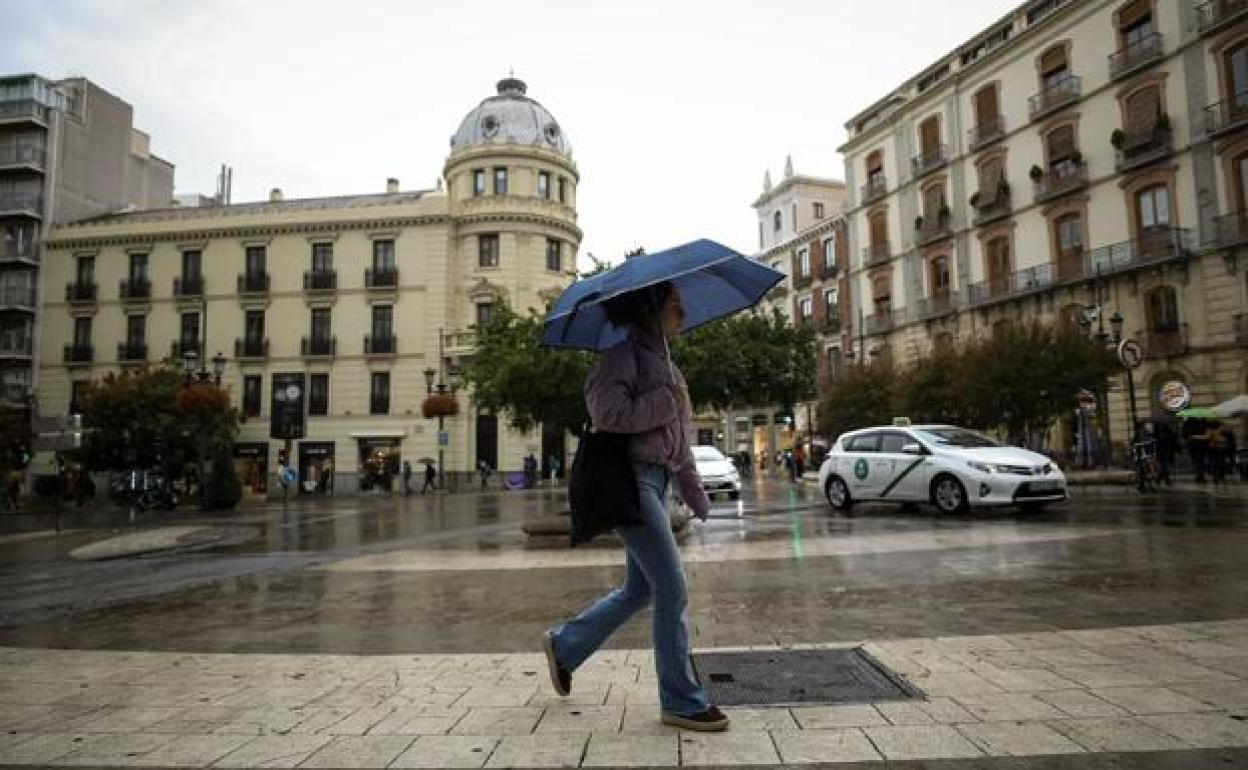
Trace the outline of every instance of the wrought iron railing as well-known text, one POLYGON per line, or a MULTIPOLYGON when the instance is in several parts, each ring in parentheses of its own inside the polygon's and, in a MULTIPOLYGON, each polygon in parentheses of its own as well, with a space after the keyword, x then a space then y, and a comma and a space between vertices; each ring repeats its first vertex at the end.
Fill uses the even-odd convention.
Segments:
POLYGON ((146 361, 147 357, 147 345, 144 343, 136 343, 122 342, 117 344, 117 361, 126 362, 146 361))
POLYGON ((959 293, 955 291, 943 291, 918 300, 914 309, 915 318, 922 320, 933 318, 955 312, 959 304, 959 293))
POLYGON ((1081 92, 1081 80, 1078 76, 1067 75, 1033 95, 1028 100, 1030 119, 1036 120, 1079 99, 1081 92))
POLYGON ((949 158, 948 145, 940 144, 933 147, 924 149, 921 153, 911 159, 911 165, 912 177, 916 178, 924 175, 946 164, 949 158))
POLYGON ((384 336, 375 336, 369 335, 364 337, 364 354, 369 356, 390 355, 395 355, 397 350, 397 336, 392 334, 384 336))
POLYGON ((872 243, 863 248, 863 260, 865 265, 869 266, 879 264, 888 261, 891 257, 890 241, 885 240, 872 243))
POLYGON ((1010 195, 1004 192, 999 192, 989 200, 982 192, 975 205, 974 225, 980 226, 1005 217, 1011 213, 1012 207, 1010 195))
POLYGON ((1248 0, 1209 0, 1198 7, 1200 30, 1202 34, 1212 34, 1242 20, 1248 16, 1248 0))
POLYGON ((235 345, 235 358, 241 359, 245 358, 250 359, 267 359, 269 355, 270 343, 269 339, 265 338, 264 339, 248 337, 246 338, 236 338, 235 345))
POLYGON ((971 151, 975 151, 1003 137, 1005 133, 1004 118, 999 114, 986 118, 968 131, 968 146, 971 151))
POLYGON ((1153 32, 1109 55, 1108 59, 1111 79, 1115 79, 1127 76, 1161 59, 1164 51, 1164 42, 1162 34, 1153 32))
POLYGON ((1169 156, 1173 153, 1172 130, 1166 125, 1155 125, 1139 129, 1127 129, 1124 133, 1124 142, 1116 151, 1117 158, 1116 167, 1119 172, 1126 172, 1169 156))
POLYGON ((66 301, 70 303, 90 303, 96 301, 98 292, 97 285, 93 282, 76 282, 66 284, 66 301))
POLYGON ((270 289, 270 275, 266 272, 257 272, 239 274, 237 278, 237 289, 239 294, 267 294, 270 289))
POLYGON ((1204 108, 1206 136, 1213 138, 1242 127, 1248 124, 1248 92, 1241 92, 1228 99, 1217 102, 1204 108))
POLYGON ((1223 247, 1235 246, 1248 242, 1248 212, 1234 212, 1214 218, 1213 227, 1214 244, 1223 247))
POLYGON ((336 288, 336 271, 332 270, 314 270, 310 271, 305 271, 303 280, 304 290, 310 292, 319 292, 334 291, 336 288))
POLYGON ((176 297, 201 297, 204 293, 204 277, 201 275, 190 275, 192 276, 179 277, 173 279, 173 292, 176 297))
POLYGON ((919 245, 925 245, 934 241, 949 237, 952 233, 951 215, 947 213, 943 215, 937 214, 923 219, 922 223, 917 230, 917 240, 919 245))
POLYGON ((1086 165, 1082 163, 1075 163, 1071 162, 1058 165, 1042 173, 1039 179, 1034 182, 1033 191, 1035 200, 1040 203, 1085 187, 1088 182, 1086 165))
POLYGON ((66 363, 88 363, 93 361, 94 352, 92 344, 70 344, 64 346, 63 355, 63 361, 66 363))
POLYGON ((867 203, 885 195, 887 192, 887 178, 881 174, 869 179, 869 180, 860 187, 860 198, 862 203, 867 203))
POLYGON ((986 280, 967 285, 967 301, 969 306, 975 306, 1003 300, 1046 288, 1055 284, 1055 270, 1053 264, 1043 264, 1010 273, 992 276, 986 280))
POLYGON ((1153 358, 1170 357, 1184 355, 1188 348, 1188 325, 1184 323, 1177 323, 1168 328, 1150 329, 1141 330, 1136 332, 1136 337, 1141 343, 1145 358, 1153 358))
POLYGON ((398 272, 397 268, 380 269, 366 268, 365 273, 365 287, 368 289, 381 289, 396 288, 398 284, 398 272))
POLYGON ((335 355, 336 349, 336 338, 331 336, 326 336, 314 335, 310 337, 303 337, 301 340, 301 355, 307 357, 331 357, 335 355))
POLYGON ((138 279, 124 279, 119 282, 119 297, 123 300, 147 300, 151 298, 151 284, 149 279, 143 278, 138 279))

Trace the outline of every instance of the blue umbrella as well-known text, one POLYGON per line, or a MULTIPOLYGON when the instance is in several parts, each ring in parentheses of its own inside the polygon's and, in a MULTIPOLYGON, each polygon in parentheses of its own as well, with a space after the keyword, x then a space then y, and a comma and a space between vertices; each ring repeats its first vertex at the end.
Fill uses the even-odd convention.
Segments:
POLYGON ((714 241, 702 239, 661 252, 633 257, 610 270, 575 282, 564 291, 546 317, 542 343, 547 346, 599 350, 609 349, 625 339, 629 329, 615 327, 607 319, 602 303, 611 298, 666 281, 672 282, 679 291, 685 312, 682 332, 755 305, 767 291, 784 278, 783 274, 744 256, 714 241))

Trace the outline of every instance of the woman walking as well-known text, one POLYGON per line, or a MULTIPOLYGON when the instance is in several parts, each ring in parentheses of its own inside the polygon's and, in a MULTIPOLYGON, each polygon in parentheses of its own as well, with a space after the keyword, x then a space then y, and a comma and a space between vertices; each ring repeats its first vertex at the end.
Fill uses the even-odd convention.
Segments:
POLYGON ((687 599, 686 580, 665 504, 670 483, 696 516, 705 520, 709 507, 691 452, 692 412, 685 380, 669 359, 667 341, 680 331, 685 316, 678 291, 666 282, 615 297, 603 304, 609 321, 616 327, 632 327, 629 339, 606 352, 586 383, 587 408, 594 428, 609 432, 632 434, 629 451, 639 487, 641 525, 616 528, 628 551, 625 582, 572 619, 546 632, 543 642, 555 691, 565 696, 571 692, 572 673, 602 645, 613 632, 638 611, 653 603, 653 638, 662 723, 696 731, 719 731, 727 728, 730 720, 709 701, 692 662, 686 613, 687 599))

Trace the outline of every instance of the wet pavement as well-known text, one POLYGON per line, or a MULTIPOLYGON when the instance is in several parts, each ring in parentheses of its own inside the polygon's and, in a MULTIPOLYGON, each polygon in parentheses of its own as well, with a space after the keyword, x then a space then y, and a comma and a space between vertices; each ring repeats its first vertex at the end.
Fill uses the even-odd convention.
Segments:
MULTIPOLYGON (((572 550, 560 539, 528 539, 519 528, 564 507, 561 492, 540 491, 427 498, 365 498, 257 506, 228 515, 145 517, 131 525, 125 512, 103 510, 65 518, 66 532, 45 532, 47 520, 4 517, 0 539, 0 647, 141 654, 196 655, 278 654, 284 656, 474 656, 529 665, 539 632, 611 588, 623 573, 623 550, 608 540, 572 550), (110 537, 171 526, 225 527, 248 534, 204 548, 93 562, 74 562, 69 551, 110 537)), ((1221 717, 1243 720, 1245 683, 1248 635, 1248 490, 1241 486, 1141 495, 1124 488, 1078 490, 1070 502, 1036 515, 1002 511, 947 517, 889 506, 858 506, 851 518, 831 512, 814 488, 767 479, 748 488, 740 502, 717 501, 707 524, 695 524, 681 537, 690 583, 690 623, 698 648, 776 647, 888 640, 962 638, 1067 639, 1060 634, 1164 626, 1214 646, 1194 648, 1195 661, 1218 645, 1235 666, 1215 670, 1234 685, 1221 717)), ((1122 767, 1180 767, 1246 762, 1239 739, 1158 745, 1150 763, 1126 755, 1050 720, 1044 740, 1073 742, 1122 767)), ((629 656, 649 645, 648 617, 641 616, 623 627, 607 648, 629 656)), ((957 738, 978 745, 974 730, 962 729, 957 738)), ((1093 767, 1075 760, 1052 767, 1093 767)), ((600 707, 612 705, 604 689, 600 707)))

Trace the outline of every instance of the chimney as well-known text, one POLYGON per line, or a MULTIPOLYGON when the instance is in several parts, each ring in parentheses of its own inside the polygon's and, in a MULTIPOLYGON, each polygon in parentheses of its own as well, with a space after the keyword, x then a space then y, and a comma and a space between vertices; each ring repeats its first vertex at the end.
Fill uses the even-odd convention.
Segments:
POLYGON ((386 186, 386 192, 389 194, 394 194, 399 192, 399 179, 391 177, 387 179, 386 186))
POLYGON ((280 202, 284 200, 284 197, 281 188, 274 188, 270 190, 269 201, 272 202, 280 202))

